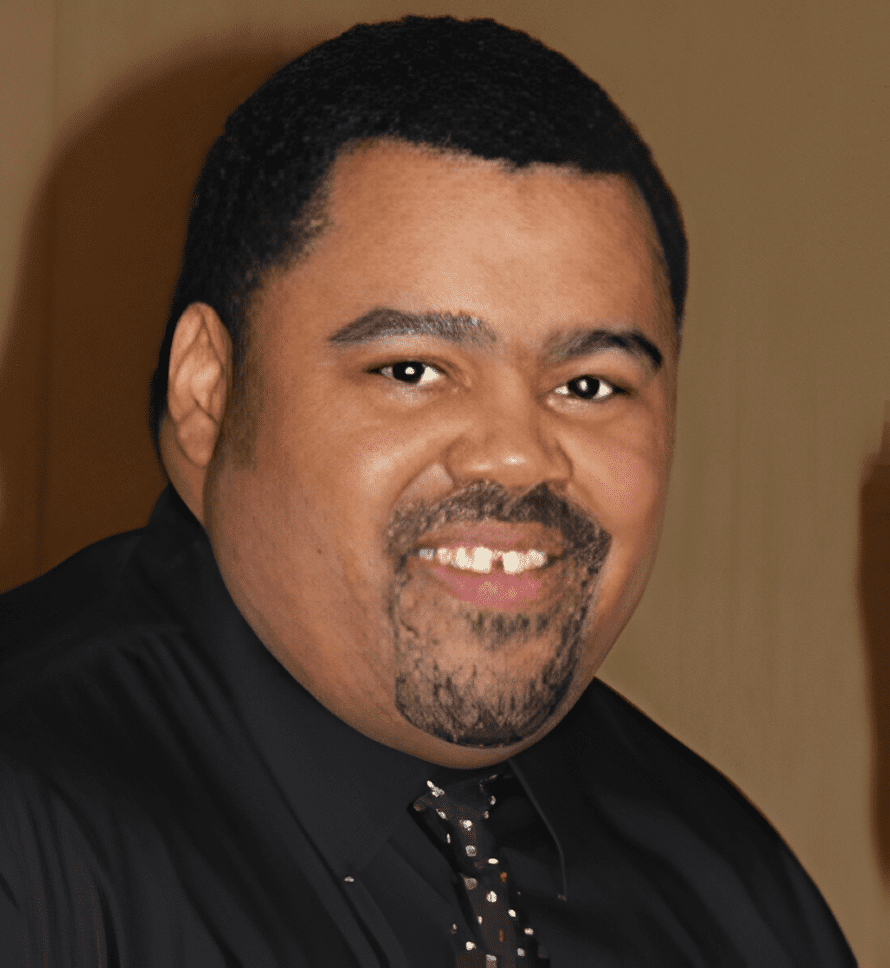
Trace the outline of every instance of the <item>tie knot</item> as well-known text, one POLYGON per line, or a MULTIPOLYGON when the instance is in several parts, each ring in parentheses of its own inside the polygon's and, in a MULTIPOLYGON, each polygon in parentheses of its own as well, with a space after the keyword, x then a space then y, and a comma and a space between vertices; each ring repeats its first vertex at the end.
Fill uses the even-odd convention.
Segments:
POLYGON ((471 874, 483 868, 489 863, 494 863, 494 841, 485 824, 497 802, 497 795, 491 791, 496 783, 504 774, 493 774, 482 779, 474 778, 450 785, 445 789, 428 780, 428 791, 415 801, 414 808, 429 818, 428 824, 447 845, 447 850, 457 862, 460 869, 471 874), (438 818, 438 823, 432 820, 433 814, 438 818))
POLYGON ((447 788, 440 787, 431 780, 427 781, 428 791, 416 800, 414 805, 417 812, 432 807, 441 817, 443 812, 447 814, 457 810, 461 815, 475 815, 482 819, 488 819, 488 814, 498 799, 494 789, 502 781, 511 777, 509 773, 494 773, 482 778, 473 778, 449 785, 447 788))

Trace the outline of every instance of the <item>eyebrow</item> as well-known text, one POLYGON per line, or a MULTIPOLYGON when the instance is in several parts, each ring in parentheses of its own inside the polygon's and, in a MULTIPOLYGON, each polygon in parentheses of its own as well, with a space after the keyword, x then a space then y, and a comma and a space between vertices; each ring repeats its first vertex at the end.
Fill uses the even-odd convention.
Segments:
POLYGON ((643 361, 654 373, 660 369, 663 363, 663 354, 653 342, 637 330, 615 330, 596 328, 589 329, 577 329, 570 332, 554 335, 546 344, 544 356, 548 363, 553 364, 611 349, 621 350, 643 361))
POLYGON ((329 337, 329 343, 341 347, 353 346, 396 336, 431 336, 459 344, 495 343, 496 339, 495 333, 482 321, 474 317, 435 312, 431 313, 415 313, 386 308, 375 308, 342 327, 329 337))
MULTIPOLYGON (((495 333, 484 321, 472 316, 437 312, 415 313, 384 307, 378 307, 353 320, 331 335, 328 341, 333 346, 346 347, 364 344, 389 337, 406 336, 432 336, 458 344, 491 344, 497 341, 495 333)), ((643 361, 655 373, 663 365, 663 355, 656 345, 637 330, 614 330, 598 328, 581 328, 554 335, 546 343, 544 356, 549 365, 611 349, 621 350, 643 361)))

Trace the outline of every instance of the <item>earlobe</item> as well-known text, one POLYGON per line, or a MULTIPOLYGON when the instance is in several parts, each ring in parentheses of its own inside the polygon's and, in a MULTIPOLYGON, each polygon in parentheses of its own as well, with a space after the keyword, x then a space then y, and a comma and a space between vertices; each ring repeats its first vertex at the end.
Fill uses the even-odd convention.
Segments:
POLYGON ((178 450, 194 467, 205 468, 211 459, 218 439, 227 401, 231 363, 231 340, 217 313, 208 304, 194 303, 188 306, 178 321, 171 348, 168 384, 168 413, 178 450))

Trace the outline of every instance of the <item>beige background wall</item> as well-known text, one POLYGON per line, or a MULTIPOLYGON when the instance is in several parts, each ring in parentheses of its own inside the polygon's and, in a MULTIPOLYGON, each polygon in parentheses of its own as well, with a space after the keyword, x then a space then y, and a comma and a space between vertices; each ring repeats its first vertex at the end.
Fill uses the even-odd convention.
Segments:
POLYGON ((670 508, 659 564, 647 597, 604 669, 603 677, 732 777, 776 824, 825 892, 864 966, 890 967, 890 898, 881 880, 890 874, 890 432, 890 306, 888 54, 890 7, 884 0, 747 0, 740 2, 639 0, 413 3, 324 0, 3 0, 0 15, 0 323, 0 426, 0 587, 29 578, 95 538, 142 523, 161 484, 144 429, 145 388, 172 287, 190 188, 202 155, 229 109, 280 62, 353 23, 412 12, 494 16, 558 47, 601 82, 639 125, 684 205, 692 246, 692 284, 682 368, 681 424, 670 508))

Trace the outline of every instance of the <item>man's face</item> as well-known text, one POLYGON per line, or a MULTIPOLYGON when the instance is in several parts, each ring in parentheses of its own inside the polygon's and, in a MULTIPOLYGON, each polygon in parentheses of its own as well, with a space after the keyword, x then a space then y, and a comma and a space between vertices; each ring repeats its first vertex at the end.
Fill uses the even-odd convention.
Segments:
POLYGON ((652 566, 663 510, 673 431, 677 347, 667 288, 648 211, 631 185, 618 176, 586 176, 548 165, 512 172, 497 163, 391 143, 373 143, 340 158, 332 172, 326 228, 307 257, 268 280, 251 318, 251 460, 245 464, 224 434, 205 486, 204 517, 224 579, 238 607, 269 649, 316 698, 353 727, 379 741, 442 764, 467 767, 499 761, 531 744, 561 719, 589 683, 639 599, 652 566))

